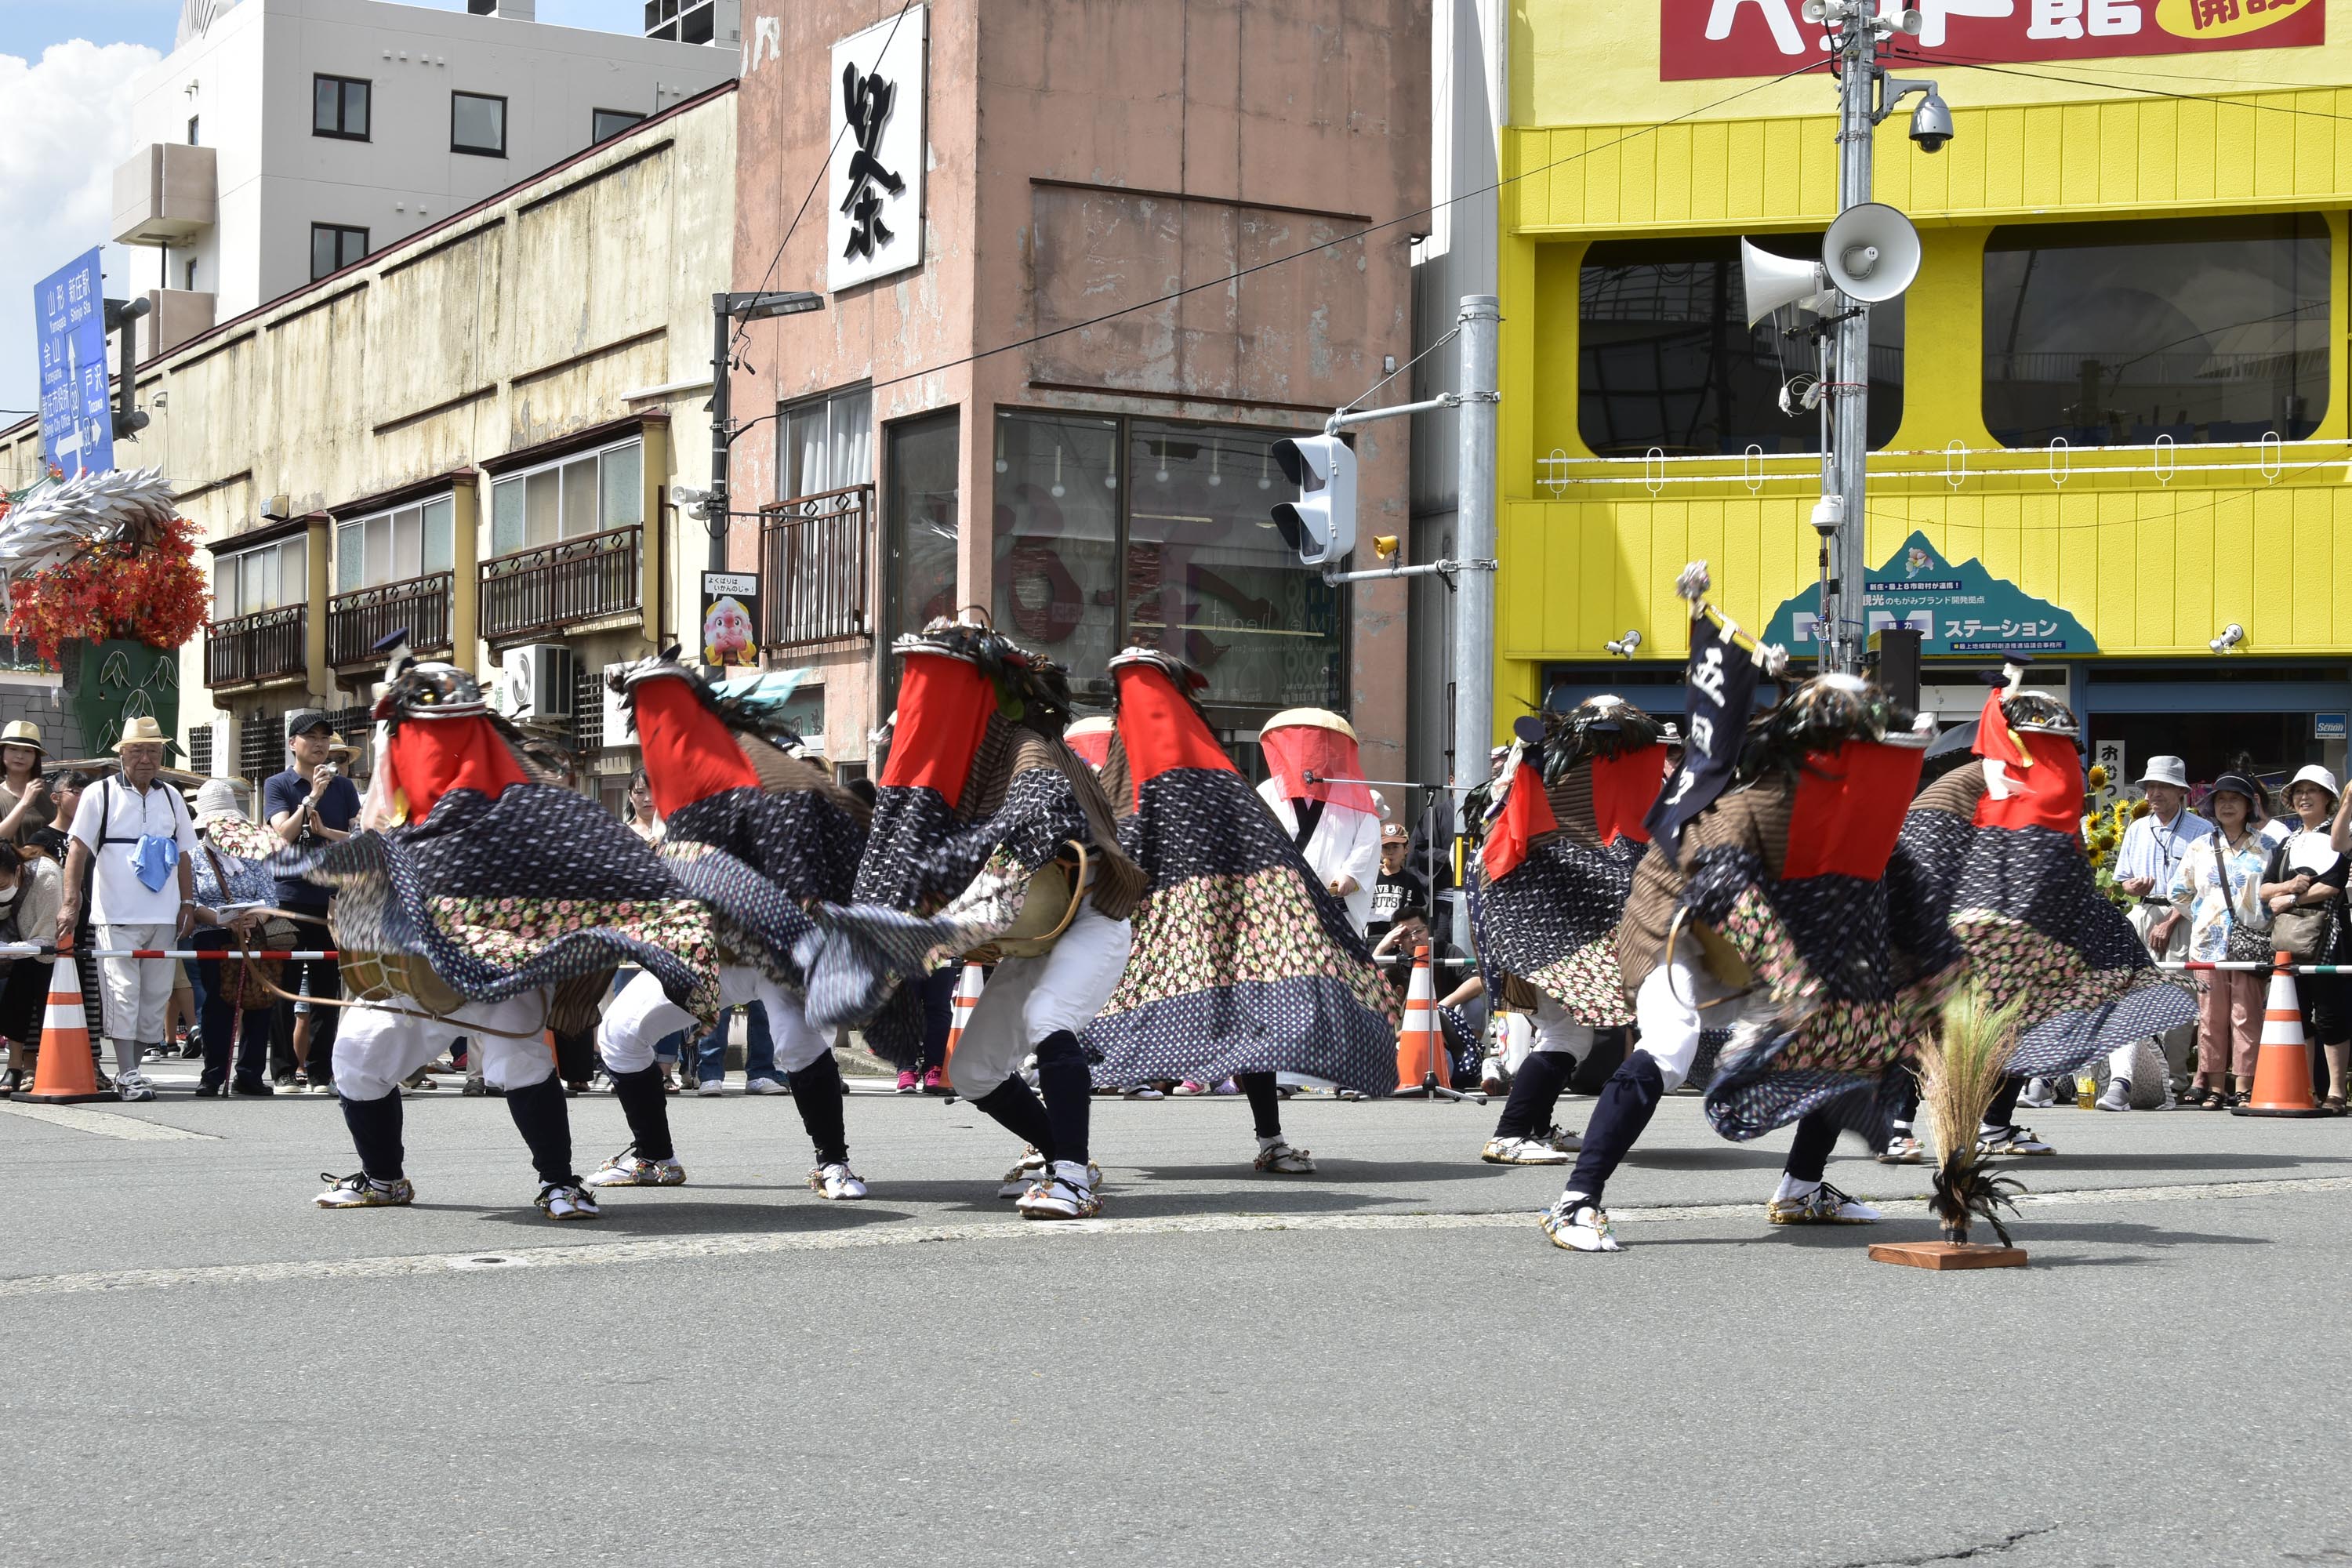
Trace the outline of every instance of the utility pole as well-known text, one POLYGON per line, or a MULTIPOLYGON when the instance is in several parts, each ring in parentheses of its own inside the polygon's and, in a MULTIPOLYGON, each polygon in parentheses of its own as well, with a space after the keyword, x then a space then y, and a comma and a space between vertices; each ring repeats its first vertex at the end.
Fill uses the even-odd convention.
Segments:
MULTIPOLYGON (((1465 295, 1460 310, 1457 494, 1457 555, 1466 563, 1485 563, 1495 560, 1499 307, 1496 295, 1465 295)), ((1484 782, 1486 754, 1492 743, 1495 588, 1491 569, 1472 568, 1456 579, 1454 655, 1455 682, 1454 762, 1455 783, 1466 786, 1484 782)))
POLYGON ((731 443, 748 426, 739 429, 731 415, 732 341, 737 322, 821 310, 823 298, 808 291, 716 292, 711 296, 713 315, 713 391, 710 405, 710 482, 707 491, 679 485, 672 490, 684 513, 703 521, 709 538, 707 571, 725 573, 731 522, 730 458, 731 443))

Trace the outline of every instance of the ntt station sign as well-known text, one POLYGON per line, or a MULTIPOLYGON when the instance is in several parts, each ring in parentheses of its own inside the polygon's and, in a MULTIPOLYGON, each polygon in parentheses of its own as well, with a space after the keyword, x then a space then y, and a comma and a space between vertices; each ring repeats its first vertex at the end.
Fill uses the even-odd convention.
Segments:
MULTIPOLYGON (((1923 26, 1916 39, 1895 39, 1898 57, 1954 64, 2027 62, 2312 46, 2325 43, 2326 0, 1916 0, 1923 26)), ((1801 17, 1801 0, 1661 0, 1661 80, 1776 76, 1829 57, 1827 30, 1801 17)))

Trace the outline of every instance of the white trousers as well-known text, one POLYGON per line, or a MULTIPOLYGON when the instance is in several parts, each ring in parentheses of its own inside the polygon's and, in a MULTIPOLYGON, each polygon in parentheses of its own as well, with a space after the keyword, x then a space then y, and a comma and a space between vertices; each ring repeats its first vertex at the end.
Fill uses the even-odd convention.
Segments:
POLYGON ((1697 1053, 1702 1027, 1730 1028, 1751 1012, 1769 1008, 1769 999, 1760 990, 1742 1002, 1731 1000, 1743 994, 1719 982, 1707 968, 1698 939, 1681 933, 1667 959, 1653 970, 1636 993, 1635 1008, 1641 1037, 1637 1047, 1656 1061, 1666 1092, 1672 1092, 1686 1080, 1697 1053))
POLYGON ((1040 958, 1009 958, 995 967, 962 1033, 950 1065, 950 1079, 957 1093, 969 1100, 987 1094, 1018 1072, 1034 1046, 1057 1031, 1080 1032, 1099 1012, 1118 985, 1131 947, 1130 923, 1108 918, 1089 900, 1051 950, 1040 958))
MULTIPOLYGON (((669 1000, 656 976, 642 971, 630 980, 608 1006, 597 1030, 598 1052, 606 1070, 615 1074, 646 1070, 654 1065, 657 1042, 684 1029, 699 1037, 702 1027, 689 1012, 669 1000)), ((774 1047, 776 1067, 787 1074, 807 1068, 831 1048, 832 1040, 808 1024, 801 999, 789 996, 761 972, 749 966, 729 965, 719 970, 721 1005, 733 1006, 757 1002, 765 1009, 774 1047)))
MULTIPOLYGON (((2154 1037, 2176 1082, 2186 1083, 2196 1049, 2197 1028, 2194 1022, 2158 1033, 2154 1037)), ((2151 905, 2137 902, 2126 912, 2127 920, 2146 947, 2148 931, 2169 911, 2151 905)), ((2137 1041, 2119 1047, 2110 1055, 2110 1075, 2131 1079, 2137 1041)), ((2186 956, 2189 922, 2184 919, 2176 927, 2161 958, 2173 961, 2186 956)))
MULTIPOLYGON (((121 958, 99 959, 106 1036, 114 1042, 118 1073, 137 1069, 141 1046, 160 1047, 165 1037, 167 1009, 181 963, 175 960, 121 958)), ((170 923, 105 924, 96 928, 100 946, 110 949, 168 950, 175 945, 176 927, 170 923)))
POLYGON ((1564 1005, 1548 994, 1540 994, 1533 1018, 1530 1054, 1551 1052, 1570 1055, 1580 1059, 1591 1053, 1595 1033, 1591 1027, 1576 1023, 1564 1005))
POLYGON ((482 1064, 485 1082, 502 1090, 524 1089, 551 1078, 556 1068, 553 1048, 543 1036, 551 998, 545 990, 534 990, 498 1003, 468 1003, 453 1014, 436 1018, 414 1000, 400 996, 383 1005, 364 1004, 349 1009, 340 1023, 335 1040, 333 1064, 336 1087, 343 1099, 372 1101, 395 1092, 400 1084, 438 1056, 456 1036, 466 1035, 482 1064))

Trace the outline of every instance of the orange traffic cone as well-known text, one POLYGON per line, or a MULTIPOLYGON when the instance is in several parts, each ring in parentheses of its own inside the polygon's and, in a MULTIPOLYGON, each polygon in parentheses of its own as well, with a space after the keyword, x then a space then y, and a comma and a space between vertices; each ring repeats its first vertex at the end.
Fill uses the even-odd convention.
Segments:
POLYGON ((952 995, 950 1029, 947 1040, 941 1066, 944 1076, 984 987, 984 969, 978 963, 967 963, 963 966, 952 995))
POLYGON ((2251 1102, 2231 1109, 2235 1115, 2290 1118, 2315 1118, 2326 1114, 2312 1100, 2310 1049, 2303 1030, 2297 989, 2293 974, 2285 967, 2294 962, 2289 953, 2278 952, 2270 984, 2251 1102))
POLYGON ((1421 944, 1414 949, 1414 959, 1398 1044, 1397 1070, 1399 1095, 1421 1094, 1433 1073, 1437 1087, 1450 1088, 1448 1065, 1436 1013, 1429 947, 1421 944))
POLYGON ((52 967, 52 977, 47 1003, 34 1086, 13 1095, 15 1100, 52 1103, 70 1103, 114 1098, 97 1089, 95 1065, 76 964, 70 952, 61 951, 52 967))

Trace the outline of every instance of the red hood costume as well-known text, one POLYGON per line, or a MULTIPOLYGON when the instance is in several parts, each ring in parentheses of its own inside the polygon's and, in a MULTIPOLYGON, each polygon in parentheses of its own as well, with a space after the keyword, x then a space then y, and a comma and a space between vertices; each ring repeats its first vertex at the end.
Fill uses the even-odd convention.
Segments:
POLYGON ((486 710, 473 678, 453 666, 403 658, 377 707, 379 765, 369 792, 369 829, 312 851, 284 854, 272 869, 338 890, 332 916, 337 946, 348 954, 393 953, 423 960, 446 988, 465 1001, 495 1002, 543 986, 557 989, 553 1027, 577 1027, 593 1013, 616 965, 634 963, 655 973, 675 1001, 705 1017, 716 1013, 718 950, 709 913, 681 889, 652 850, 593 801, 534 777, 512 727, 486 710))
POLYGON ((1117 690, 1116 732, 1101 773, 1121 820, 1122 843, 1150 880, 1135 914, 1132 952, 1117 989, 1084 1036, 1099 1087, 1124 1089, 1166 1078, 1211 1082, 1251 1072, 1293 1072, 1326 1079, 1369 1095, 1386 1095, 1396 1087, 1396 1016, 1364 939, 1221 748, 1192 694, 1203 682, 1187 665, 1156 651, 1130 647, 1110 662, 1117 690))
POLYGON ((718 923, 729 959, 752 965, 791 990, 805 987, 804 963, 819 931, 803 906, 814 900, 846 900, 864 845, 867 810, 816 765, 784 750, 800 740, 781 710, 797 681, 778 674, 716 689, 672 652, 617 671, 613 679, 635 734, 663 834, 659 852, 683 887, 703 900, 718 923))
POLYGON ((1570 713, 1541 713, 1542 740, 1515 744, 1487 792, 1482 845, 1469 881, 1473 927, 1489 994, 1524 1011, 1533 1011, 1538 991, 1564 1005, 1573 1022, 1594 1029, 1629 1026, 1634 1019, 1619 979, 1614 935, 1650 834, 1643 825, 1664 772, 1663 726, 1642 710, 1616 697, 1594 697, 1570 713))
POLYGON ((903 1067, 920 1062, 920 998, 887 977, 919 972, 929 957, 980 950, 1017 925, 1037 875, 1052 861, 1073 865, 1084 850, 1087 898, 1108 919, 1126 920, 1143 893, 1145 875, 1119 848, 1115 807, 1094 773, 1061 740, 1069 698, 1060 668, 982 627, 940 622, 896 645, 903 665, 899 697, 876 805, 847 907, 828 902, 813 910, 828 935, 808 987, 809 1019, 820 1028, 864 1022, 874 1050, 903 1067))
POLYGON ((1969 756, 1920 790, 1911 804, 1887 878, 1897 903, 1950 931, 1968 952, 1972 974, 1994 1006, 2024 1001, 2011 1073, 2029 1077, 2070 1074, 2122 1045, 2195 1021, 2192 994, 2167 980, 2123 915, 2100 890, 2082 845, 2081 824, 2085 787, 2074 713, 2050 697, 2012 686, 1988 695, 1969 756))
POLYGON ((1936 1017, 1962 956, 1948 933, 1891 909, 1885 873, 1921 764, 1927 737, 1873 686, 1834 674, 1811 680, 1750 724, 1736 784, 1684 827, 1678 854, 1654 844, 1636 868, 1617 943, 1623 987, 1630 997, 1663 960, 1677 927, 1698 937, 1714 976, 1732 988, 1759 988, 1769 1006, 1736 1032, 1706 1093, 1705 1110, 1718 1131, 1735 1140, 1758 1137, 1865 1086, 1889 1087, 1888 1074, 1936 1017))

